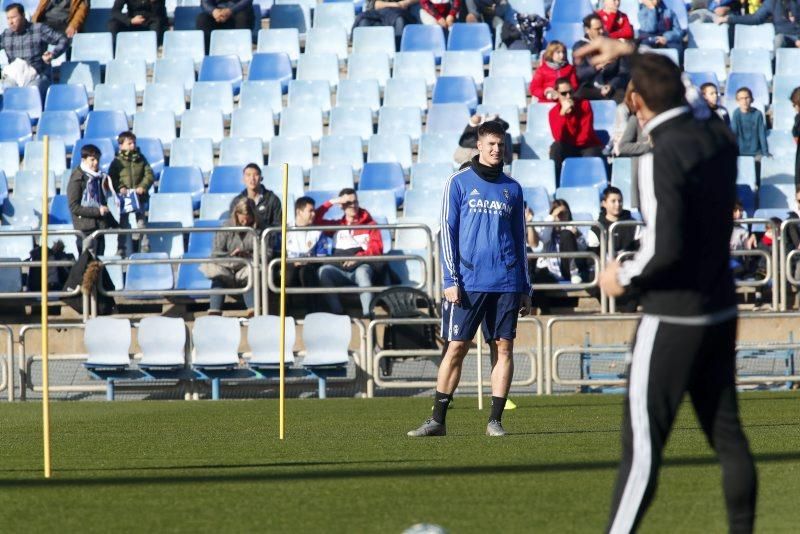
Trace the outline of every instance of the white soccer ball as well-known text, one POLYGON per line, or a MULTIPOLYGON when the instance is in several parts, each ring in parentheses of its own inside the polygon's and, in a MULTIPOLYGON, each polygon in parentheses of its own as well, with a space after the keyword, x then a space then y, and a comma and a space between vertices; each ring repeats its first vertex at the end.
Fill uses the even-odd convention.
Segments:
POLYGON ((447 534, 447 530, 440 525, 425 523, 418 523, 404 530, 402 534, 447 534))

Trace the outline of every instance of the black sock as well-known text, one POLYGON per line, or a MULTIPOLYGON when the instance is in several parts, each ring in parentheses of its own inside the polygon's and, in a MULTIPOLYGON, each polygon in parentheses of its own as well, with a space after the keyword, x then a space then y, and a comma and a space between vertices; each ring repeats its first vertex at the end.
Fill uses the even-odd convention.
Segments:
POLYGON ((432 416, 433 420, 441 424, 445 424, 445 421, 447 409, 452 399, 452 395, 450 395, 436 391, 432 416))
POLYGON ((505 407, 506 402, 506 398, 491 396, 491 412, 489 417, 489 421, 501 421, 503 411, 505 407))

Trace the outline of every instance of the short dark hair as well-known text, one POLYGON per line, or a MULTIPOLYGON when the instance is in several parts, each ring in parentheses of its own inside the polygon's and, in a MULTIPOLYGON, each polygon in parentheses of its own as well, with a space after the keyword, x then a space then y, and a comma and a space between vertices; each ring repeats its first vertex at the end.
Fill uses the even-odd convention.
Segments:
POLYGON ((718 89, 717 85, 712 82, 705 82, 707 83, 703 83, 700 87, 700 93, 704 93, 706 89, 710 88, 714 88, 715 90, 719 90, 718 89))
POLYGON ((357 195, 356 190, 352 188, 344 188, 339 191, 339 196, 350 195, 357 195))
POLYGON ((553 87, 556 88, 560 85, 562 84, 566 84, 572 86, 570 79, 566 77, 560 77, 555 80, 554 85, 553 87))
POLYGON ((256 171, 259 175, 262 175, 261 167, 258 164, 254 163, 249 163, 244 167, 242 172, 246 171, 248 169, 252 169, 256 171))
POLYGON ((491 120, 483 122, 479 127, 477 131, 479 139, 489 135, 493 135, 497 136, 501 139, 504 139, 506 131, 503 126, 499 121, 495 120, 491 120))
POLYGON ((101 156, 101 152, 98 147, 92 144, 85 144, 81 149, 81 159, 87 159, 85 158, 93 157, 99 160, 101 156))
POLYGON ((608 186, 603 190, 601 198, 604 202, 608 197, 613 194, 620 195, 618 196, 623 197, 622 191, 618 188, 614 186, 608 186))
POLYGON ((643 100, 649 109, 655 113, 660 113, 679 106, 686 105, 685 88, 682 81, 680 68, 668 57, 653 53, 635 54, 631 59, 631 77, 635 91, 643 100))
POLYGON ((791 93, 790 97, 790 101, 791 101, 793 105, 800 107, 800 87, 796 87, 791 93))
POLYGON ((295 211, 301 210, 310 204, 310 205, 315 206, 315 202, 314 199, 308 196, 301 196, 296 200, 294 205, 295 211))
POLYGON ((7 13, 14 9, 16 9, 20 15, 25 16, 25 10, 23 5, 19 3, 12 3, 8 5, 7 5, 5 9, 6 14, 7 13))
POLYGON ((591 22, 596 19, 602 23, 602 20, 597 13, 591 13, 587 15, 582 19, 584 29, 585 28, 588 29, 591 27, 591 22))
POLYGON ((125 140, 131 140, 136 143, 136 135, 131 131, 123 131, 125 132, 121 132, 118 136, 118 144, 122 144, 125 140))
POLYGON ((751 99, 753 99, 753 95, 751 89, 748 87, 741 87, 736 90, 735 94, 737 95, 741 92, 746 92, 751 99))
POLYGON ((741 199, 737 198, 734 203, 734 210, 738 210, 743 211, 744 206, 743 205, 743 201, 742 203, 741 199))

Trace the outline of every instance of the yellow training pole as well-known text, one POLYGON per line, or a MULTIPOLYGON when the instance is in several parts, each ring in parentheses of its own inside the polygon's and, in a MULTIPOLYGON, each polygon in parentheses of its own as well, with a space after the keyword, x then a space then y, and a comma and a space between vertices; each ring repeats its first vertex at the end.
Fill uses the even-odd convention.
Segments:
POLYGON ((482 367, 483 341, 481 328, 478 328, 477 347, 477 373, 478 395, 478 409, 483 411, 483 384, 482 367))
POLYGON ((48 245, 48 204, 49 182, 48 178, 49 170, 49 136, 43 136, 43 176, 41 222, 41 295, 41 339, 43 390, 43 438, 44 472, 45 478, 50 478, 51 474, 50 441, 49 384, 48 345, 48 245))
POLYGON ((288 210, 292 208, 288 204, 288 164, 284 163, 282 175, 282 190, 283 206, 281 224, 281 258, 280 271, 281 275, 280 290, 280 307, 279 312, 280 316, 279 357, 279 439, 283 440, 285 436, 285 352, 286 294, 286 262, 287 216, 288 210))

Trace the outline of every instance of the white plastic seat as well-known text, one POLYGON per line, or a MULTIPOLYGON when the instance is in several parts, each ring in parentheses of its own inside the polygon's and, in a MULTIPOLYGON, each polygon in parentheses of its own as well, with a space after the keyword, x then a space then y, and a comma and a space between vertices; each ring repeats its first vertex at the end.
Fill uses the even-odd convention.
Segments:
MULTIPOLYGON (((793 128, 795 112, 791 101, 785 100, 776 100, 772 106, 773 118, 773 129, 778 130, 786 131, 790 132, 793 128)), ((734 108, 728 108, 732 110, 734 108)))
POLYGON ((10 178, 14 177, 20 168, 19 147, 16 141, 9 141, 5 142, 0 142, 0 170, 5 174, 6 178, 10 178))
POLYGON ((319 151, 319 161, 321 165, 343 164, 348 165, 356 172, 360 172, 363 166, 363 142, 360 136, 352 135, 339 135, 331 134, 322 138, 320 142, 319 151))
POLYGON ((406 174, 409 172, 412 162, 412 156, 411 139, 408 135, 398 134, 374 134, 369 141, 367 162, 395 162, 400 164, 406 174))
POLYGON ((229 216, 230 205, 238 193, 204 193, 201 198, 199 216, 200 220, 214 220, 227 219, 229 216))
POLYGON ((221 366, 237 366, 239 362, 238 350, 241 339, 241 335, 239 322, 236 318, 216 316, 201 316, 196 319, 192 330, 193 358, 193 365, 201 367, 206 366, 216 367, 221 366))
POLYGON ((137 336, 137 340, 142 353, 139 363, 139 367, 179 367, 185 365, 186 355, 186 327, 183 318, 158 317, 145 317, 139 322, 137 336))
POLYGON ((485 79, 484 83, 482 103, 486 105, 494 105, 498 106, 509 105, 514 105, 520 110, 524 110, 527 104, 526 93, 526 84, 521 77, 490 77, 485 79))
POLYGON ((513 161, 512 165, 511 176, 520 183, 523 188, 528 187, 536 187, 540 186, 544 187, 551 196, 555 194, 556 186, 555 167, 553 161, 549 159, 533 160, 528 160, 518 159, 513 161))
POLYGON ((0 213, 4 225, 23 226, 30 228, 39 228, 41 224, 41 213, 42 201, 41 197, 19 196, 14 195, 5 199, 3 209, 0 213))
POLYGON ((332 27, 318 27, 310 29, 307 34, 305 45, 305 54, 319 54, 332 53, 336 55, 341 65, 348 56, 348 38, 347 31, 340 27, 334 26, 332 27))
MULTIPOLYGON (((248 321, 247 338, 252 356, 249 360, 250 366, 271 366, 280 364, 280 317, 273 315, 260 315, 252 318, 248 321)), ((295 343, 296 333, 294 318, 289 316, 285 318, 284 355, 284 363, 289 364, 295 363, 293 349, 295 343)), ((329 5, 341 5, 339 4, 325 4, 329 5)))
POLYGON ((394 191, 390 190, 359 190, 358 195, 360 206, 367 210, 376 221, 381 217, 385 218, 387 224, 395 224, 397 221, 397 203, 394 191))
POLYGON ((373 133, 373 122, 371 109, 367 107, 342 107, 338 106, 332 109, 330 117, 330 125, 329 130, 331 135, 344 136, 354 135, 359 136, 365 145, 373 133))
POLYGON ((546 103, 533 103, 528 107, 527 118, 526 134, 536 137, 548 139, 552 144, 552 133, 549 122, 549 113, 554 104, 546 103))
POLYGON ((454 164, 454 152, 458 146, 458 142, 461 132, 441 132, 439 133, 426 133, 421 136, 419 146, 418 161, 422 163, 447 163, 452 167, 454 164))
POLYGON ((689 73, 712 72, 716 75, 718 82, 723 83, 727 79, 726 56, 725 51, 719 49, 699 48, 690 48, 685 50, 684 55, 684 70, 689 73))
POLYGON ((231 137, 254 137, 259 139, 264 143, 268 143, 274 135, 273 114, 269 108, 265 107, 263 108, 243 108, 235 109, 231 115, 230 134, 231 137))
POLYGON ((339 80, 339 68, 337 56, 332 53, 320 53, 316 54, 302 54, 298 60, 297 67, 296 79, 301 80, 324 80, 328 82, 332 88, 336 88, 339 80))
POLYGON ((108 32, 102 33, 78 33, 73 36, 71 46, 70 61, 98 61, 102 66, 113 60, 112 35, 108 32))
POLYGON ((470 115, 469 110, 466 104, 458 103, 449 103, 445 104, 436 104, 431 106, 428 113, 426 125, 426 133, 432 133, 457 132, 460 134, 469 121, 470 115))
POLYGON ((329 83, 323 80, 292 80, 289 82, 288 95, 288 106, 295 107, 316 107, 320 109, 325 117, 330 112, 331 106, 331 91, 329 83))
POLYGON ((180 136, 182 138, 210 138, 216 147, 221 142, 224 137, 224 130, 223 115, 219 110, 205 109, 189 109, 184 114, 182 118, 180 136))
POLYGON ((211 31, 209 55, 214 56, 234 55, 238 56, 241 63, 245 64, 250 62, 252 58, 252 33, 250 29, 219 29, 211 31))
POLYGON ((496 105, 482 104, 477 107, 477 113, 483 115, 489 115, 496 114, 502 119, 506 121, 509 125, 507 132, 512 138, 513 143, 518 143, 521 136, 519 116, 519 111, 516 105, 496 105))
POLYGON ((320 3, 316 5, 314 9, 313 28, 323 28, 334 27, 344 29, 349 39, 355 20, 355 13, 354 4, 347 2, 336 2, 334 3, 320 3))
MULTIPOLYGON (((277 192, 282 191, 283 175, 282 165, 269 165, 263 168, 263 185, 268 189, 277 192)), ((301 167, 290 164, 288 175, 288 195, 298 198, 304 195, 304 175, 301 167)), ((295 210, 291 209, 288 213, 290 222, 295 210)))
POLYGON ((769 51, 774 56, 774 45, 775 31, 773 23, 767 23, 756 25, 749 25, 739 24, 735 25, 734 44, 734 49, 764 49, 769 51))
POLYGON ((468 51, 444 51, 441 63, 441 76, 471 76, 478 88, 482 87, 484 79, 484 69, 483 58, 481 52, 476 50, 468 51))
POLYGON ((427 190, 442 191, 446 181, 453 171, 453 167, 452 163, 417 163, 412 166, 410 173, 410 189, 419 190, 427 190))
POLYGON ((380 111, 378 125, 378 134, 401 135, 408 135, 414 144, 418 143, 422 132, 421 115, 417 107, 398 107, 384 106, 380 111))
POLYGON ((156 222, 173 223, 185 228, 190 228, 194 226, 192 195, 191 193, 158 193, 150 196, 150 202, 148 214, 148 222, 156 222))
POLYGON ((300 55, 299 34, 297 28, 284 28, 280 29, 261 29, 258 33, 257 52, 279 52, 286 53, 289 57, 292 63, 295 65, 300 55))
POLYGON ((154 64, 157 59, 157 37, 155 31, 137 31, 133 32, 119 32, 116 41, 116 50, 115 57, 118 58, 128 57, 141 59, 145 61, 149 66, 154 64))
POLYGON ((389 56, 381 52, 361 52, 351 54, 347 61, 348 75, 348 80, 367 80, 374 79, 378 81, 379 86, 383 89, 387 81, 390 77, 389 56))
POLYGON ((209 138, 177 138, 172 143, 170 157, 170 166, 175 167, 199 167, 206 176, 214 169, 214 153, 212 140, 209 138))
POLYGON ((395 37, 393 28, 386 26, 375 26, 371 27, 358 27, 353 29, 352 36, 352 49, 353 53, 386 53, 392 60, 395 56, 395 37))
POLYGON ((370 108, 373 114, 377 114, 381 106, 380 99, 380 87, 378 81, 373 79, 345 79, 340 81, 336 96, 336 105, 345 107, 366 106, 370 108))
POLYGON ((427 86, 425 80, 421 78, 393 78, 388 80, 387 79, 384 96, 384 106, 415 106, 419 108, 422 113, 426 112, 428 107, 427 86))
POLYGON ((181 57, 165 57, 157 60, 154 69, 153 82, 161 84, 179 85, 187 95, 191 90, 196 80, 196 76, 193 58, 180 56, 181 57))
POLYGON ((354 188, 353 171, 351 166, 344 164, 333 164, 331 165, 316 165, 312 167, 310 173, 309 190, 313 190, 326 191, 324 190, 337 191, 346 188, 354 188))
POLYGON ((800 64, 800 49, 794 48, 781 48, 776 51, 776 66, 775 75, 795 75, 798 73, 797 69, 797 65, 800 64))
MULTIPOLYGON (((15 177, 14 190, 14 198, 37 198, 41 203, 42 193, 42 182, 43 172, 39 166, 39 169, 23 170, 19 171, 15 177)), ((48 175, 48 197, 51 198, 56 195, 55 173, 49 170, 48 175)))
POLYGON ((306 107, 297 107, 289 106, 282 111, 280 121, 279 133, 281 137, 286 137, 309 136, 314 145, 318 144, 323 134, 323 120, 322 113, 318 108, 306 107))
POLYGON ((18 228, 10 226, 3 226, 3 230, 0 230, 0 257, 10 259, 23 261, 29 259, 31 250, 35 247, 33 237, 29 235, 15 236, 5 235, 7 231, 14 231, 9 228, 15 228, 18 230, 28 230, 28 227, 24 227, 18 228))
POLYGON ((441 195, 433 195, 430 190, 420 189, 413 189, 405 192, 405 198, 403 206, 403 214, 405 218, 413 218, 427 222, 435 223, 439 221, 442 200, 441 195))
POLYGON ((177 58, 186 57, 191 58, 195 66, 199 66, 205 54, 203 32, 199 30, 172 30, 164 33, 162 57, 167 58, 177 58))
POLYGON ((116 59, 107 63, 106 68, 106 72, 104 81, 106 84, 117 85, 132 83, 139 94, 144 91, 144 88, 147 82, 147 66, 144 59, 134 58, 128 58, 124 59, 116 59))
POLYGON ((273 119, 279 115, 283 107, 283 99, 281 87, 281 82, 272 80, 274 81, 244 81, 242 84, 239 99, 239 108, 244 109, 254 109, 252 108, 264 109, 269 108, 273 115, 273 119))
POLYGON ((90 367, 101 367, 105 366, 122 367, 127 367, 130 363, 131 328, 130 321, 126 319, 103 317, 96 317, 88 320, 85 325, 84 334, 84 342, 87 352, 87 359, 85 364, 90 367))
POLYGON ((220 150, 219 165, 246 165, 251 163, 255 163, 262 167, 264 161, 263 150, 263 145, 260 138, 246 138, 230 137, 222 140, 220 144, 220 150))
POLYGON ((350 317, 319 312, 306 315, 304 320, 303 337, 303 342, 305 349, 305 356, 301 364, 308 367, 317 366, 337 366, 346 365, 349 361, 349 347, 351 335, 350 317))
POLYGON ((218 111, 225 117, 229 117, 233 110, 233 96, 231 82, 196 82, 193 87, 191 93, 190 110, 201 110, 218 111))
POLYGON ((175 123, 175 117, 173 113, 162 111, 141 111, 134 114, 133 127, 133 131, 137 137, 146 137, 159 139, 165 148, 170 147, 172 142, 176 137, 175 132, 176 128, 175 123))
POLYGON ((437 76, 435 59, 433 53, 429 51, 412 51, 410 52, 398 52, 395 56, 392 77, 397 79, 402 78, 421 78, 425 80, 428 88, 432 88, 436 81, 437 76))
POLYGON ((740 49, 734 48, 730 53, 730 58, 731 72, 751 72, 763 74, 768 82, 772 82, 773 74, 770 53, 768 50, 758 49, 740 49))
POLYGON ((720 49, 726 54, 730 51, 728 33, 729 29, 728 24, 723 24, 719 25, 712 23, 690 23, 688 29, 689 49, 720 49))
POLYGON ((290 137, 280 135, 275 137, 270 141, 269 156, 269 165, 276 166, 286 163, 291 167, 296 165, 302 169, 304 176, 308 174, 313 163, 312 142, 310 136, 290 137))
POLYGON ((170 83, 152 83, 145 86, 143 97, 143 110, 154 111, 171 111, 176 117, 181 118, 186 108, 186 101, 185 97, 184 86, 170 83))
POLYGON ((490 77, 508 78, 513 77, 517 77, 521 78, 526 86, 532 78, 532 60, 531 53, 527 50, 504 50, 494 50, 491 54, 489 71, 490 77))
POLYGON ((136 113, 137 100, 136 89, 134 83, 128 83, 119 85, 105 84, 99 84, 95 86, 93 110, 97 111, 102 110, 120 110, 126 113, 130 117, 136 113))
MULTIPOLYGON (((66 169, 66 148, 63 140, 58 139, 54 139, 49 142, 48 170, 55 175, 61 175, 66 169)), ((25 144, 23 166, 25 170, 40 171, 43 169, 43 157, 44 143, 41 141, 31 141, 25 144)))

